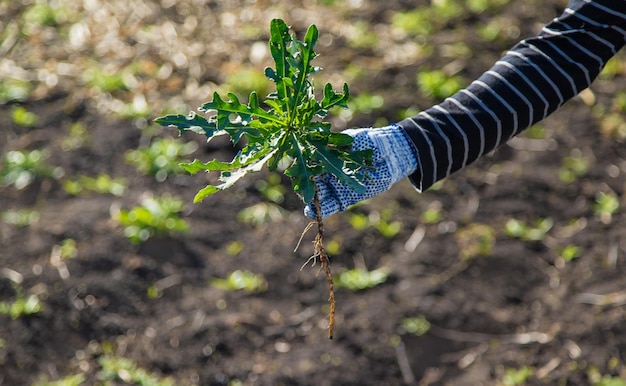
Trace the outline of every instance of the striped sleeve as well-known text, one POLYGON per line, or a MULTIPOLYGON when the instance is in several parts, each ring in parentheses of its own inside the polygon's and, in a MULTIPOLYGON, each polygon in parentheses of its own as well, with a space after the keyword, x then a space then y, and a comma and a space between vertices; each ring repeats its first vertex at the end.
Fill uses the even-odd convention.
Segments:
POLYGON ((467 87, 441 103, 398 123, 405 130, 415 146, 419 164, 417 171, 409 177, 414 186, 420 191, 428 189, 435 182, 464 167, 507 141, 531 125, 543 119, 592 83, 607 62, 626 42, 626 0, 571 0, 564 12, 545 26, 537 36, 522 41, 509 51, 477 80, 467 87))

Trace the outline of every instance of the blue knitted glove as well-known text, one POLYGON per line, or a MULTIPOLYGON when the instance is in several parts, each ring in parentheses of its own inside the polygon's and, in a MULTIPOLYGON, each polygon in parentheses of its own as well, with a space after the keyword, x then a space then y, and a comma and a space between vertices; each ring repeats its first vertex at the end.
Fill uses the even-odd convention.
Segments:
MULTIPOLYGON (((374 196, 387 190, 396 182, 413 173, 418 168, 417 153, 404 130, 395 124, 381 128, 373 129, 349 129, 342 132, 354 137, 353 150, 373 149, 373 166, 375 170, 367 171, 369 178, 365 180, 366 189, 365 193, 359 193, 339 183, 335 177, 329 174, 324 174, 317 177, 316 182, 322 217, 326 217, 338 211, 343 211, 350 205, 374 196)), ((314 203, 309 203, 304 210, 305 215, 314 219, 316 211, 314 203)))

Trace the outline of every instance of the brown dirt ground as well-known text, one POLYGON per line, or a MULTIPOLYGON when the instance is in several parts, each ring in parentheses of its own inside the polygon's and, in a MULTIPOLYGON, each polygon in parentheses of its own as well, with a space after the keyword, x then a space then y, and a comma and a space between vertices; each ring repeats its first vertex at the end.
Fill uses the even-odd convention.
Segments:
MULTIPOLYGON (((502 385, 506 370, 530 366, 535 370, 526 384, 592 385, 595 373, 625 377, 626 333, 624 295, 626 214, 621 209, 607 223, 592 210, 597 192, 614 192, 625 208, 626 160, 623 141, 603 135, 594 107, 611 106, 615 93, 626 85, 626 73, 598 80, 592 88, 595 101, 577 97, 543 123, 547 133, 543 140, 522 136, 426 193, 417 194, 407 181, 345 214, 334 215, 326 221, 327 238, 341 245, 331 264, 335 273, 360 265, 389 268, 391 276, 384 284, 361 292, 338 289, 335 340, 326 339, 327 287, 318 267, 299 269, 311 252, 312 231, 298 251, 292 252, 307 221, 302 215, 302 202, 287 189, 283 218, 254 227, 237 220, 240 209, 265 201, 254 183, 268 176, 264 172, 238 184, 234 191, 210 197, 201 204, 190 203, 204 182, 202 177, 174 176, 161 183, 126 164, 123 153, 146 143, 146 119, 119 117, 116 101, 130 102, 141 93, 152 110, 148 121, 166 109, 182 112, 201 103, 231 72, 268 65, 267 58, 253 63, 248 55, 254 42, 265 42, 270 17, 282 17, 300 31, 313 22, 325 33, 319 60, 330 80, 342 82, 341 72, 349 65, 365 73, 349 81, 355 95, 366 92, 384 96, 384 108, 335 122, 338 128, 396 120, 401 109, 426 107, 435 101, 415 94, 413 80, 419 68, 448 66, 454 42, 464 41, 471 49, 456 63, 466 80, 475 77, 521 36, 528 36, 556 14, 563 1, 512 2, 497 13, 470 14, 445 27, 430 40, 436 50, 428 55, 410 54, 417 47, 388 28, 392 11, 413 9, 422 2, 394 1, 309 2, 229 1, 217 2, 127 1, 133 12, 94 1, 79 2, 63 20, 19 36, 1 58, 2 77, 25 77, 33 86, 28 97, 0 105, 0 150, 48 149, 50 164, 64 168, 62 180, 41 179, 19 191, 10 186, 0 187, 0 210, 35 208, 41 218, 26 228, 0 223, 0 302, 15 299, 16 291, 6 272, 21 273, 24 294, 37 294, 45 305, 40 313, 15 319, 0 314, 0 385, 20 385, 82 373, 90 385, 102 378, 97 359, 107 352, 134 360, 140 367, 180 384, 225 385, 396 385, 405 384, 502 385), (110 214, 116 208, 131 208, 145 193, 177 195, 187 203, 184 217, 192 228, 187 235, 152 239, 138 246, 130 244, 110 214), (64 179, 101 173, 125 179, 129 188, 123 197, 91 193, 72 197, 61 188, 64 179), (131 88, 107 93, 92 87, 81 74, 92 63, 123 72, 131 62, 140 64, 131 88), (268 290, 252 294, 217 289, 209 281, 242 268, 265 276, 268 290), (468 247, 457 236, 476 223, 493 228, 496 246, 487 255, 464 261, 459 257, 468 247), (532 222, 539 218, 552 218, 554 226, 542 241, 525 241, 505 235, 504 226, 510 218, 532 222), (373 227, 356 230, 349 221, 354 212, 374 217, 382 212, 402 225, 399 234, 386 239, 373 227), (514 24, 520 34, 489 43, 478 40, 472 30, 498 17, 514 24), (591 163, 588 172, 567 185, 558 179, 563 159, 576 149, 591 163), (66 262, 69 276, 63 278, 50 260, 52 247, 69 238, 76 240, 78 256, 66 262), (353 47, 349 43, 357 21, 367 21, 382 38, 374 47, 353 47), (88 128, 89 140, 80 148, 62 152, 62 140, 76 121, 88 128), (10 117, 15 106, 22 106, 40 117, 35 127, 20 127, 10 117), (401 328, 403 319, 422 315, 432 326, 422 337, 401 328), (567 245, 579 246, 581 256, 565 264, 558 256, 558 249, 567 245), (420 215, 429 208, 440 208, 443 219, 433 224, 424 223, 420 215), (60 75, 56 84, 41 73, 43 67, 60 75), (226 250, 236 240, 243 249, 233 256, 226 250), (161 288, 158 298, 148 297, 150 286, 161 288), (79 33, 84 25, 92 32, 84 36, 79 33), (65 51, 53 43, 71 45, 65 51)), ((0 1, 1 26, 8 28, 32 5, 0 1)), ((201 145, 195 156, 205 159, 233 155, 227 144, 201 145)), ((111 384, 124 384, 122 376, 111 384)))

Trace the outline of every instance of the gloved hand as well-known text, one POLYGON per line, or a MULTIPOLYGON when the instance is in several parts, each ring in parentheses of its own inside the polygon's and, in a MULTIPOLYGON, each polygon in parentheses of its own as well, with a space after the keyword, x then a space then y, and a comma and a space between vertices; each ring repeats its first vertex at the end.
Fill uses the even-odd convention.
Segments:
MULTIPOLYGON (((359 193, 339 183, 335 177, 329 174, 324 174, 317 177, 316 182, 322 217, 326 217, 339 211, 343 211, 350 205, 374 196, 387 190, 396 182, 413 173, 418 168, 417 154, 412 143, 403 129, 394 124, 383 128, 349 129, 342 132, 355 137, 352 146, 353 150, 373 149, 373 164, 374 170, 367 170, 369 178, 365 180, 366 189, 365 193, 359 193)), ((304 209, 305 215, 311 218, 315 218, 316 209, 314 203, 310 202, 304 209)))

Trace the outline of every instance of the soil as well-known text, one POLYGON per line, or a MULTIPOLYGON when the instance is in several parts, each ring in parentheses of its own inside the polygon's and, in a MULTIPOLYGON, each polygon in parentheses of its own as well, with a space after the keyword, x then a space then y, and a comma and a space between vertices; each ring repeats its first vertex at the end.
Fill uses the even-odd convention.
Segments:
MULTIPOLYGON (((334 274, 356 267, 387 268, 391 274, 383 284, 359 292, 337 287, 334 340, 327 339, 328 287, 319 265, 301 267, 312 253, 313 230, 295 253, 294 249, 308 221, 302 214, 303 205, 284 178, 283 216, 255 226, 238 220, 240 210, 265 201, 256 183, 269 177, 266 171, 240 182, 232 191, 210 197, 200 204, 192 204, 193 195, 207 182, 204 176, 171 175, 162 183, 127 164, 124 154, 149 142, 150 121, 164 111, 184 112, 196 106, 232 72, 267 65, 268 58, 255 62, 248 57, 255 42, 266 42, 270 17, 282 17, 300 31, 313 22, 323 33, 319 60, 328 79, 340 81, 346 66, 365 73, 349 81, 354 94, 378 94, 386 100, 382 108, 356 112, 347 119, 334 118, 337 129, 394 121, 406 107, 424 108, 436 101, 415 93, 414 76, 420 69, 457 66, 464 79, 474 79, 520 38, 533 34, 564 7, 563 1, 510 2, 497 13, 467 14, 429 38, 435 52, 423 57, 411 57, 412 40, 390 29, 391 11, 412 10, 422 1, 318 1, 299 7, 261 0, 210 2, 132 1, 133 12, 123 18, 100 2, 74 2, 91 33, 84 42, 72 40, 72 26, 83 19, 66 18, 19 37, 0 60, 5 69, 23 68, 33 86, 29 95, 0 104, 0 147, 2 154, 15 149, 47 149, 47 163, 64 169, 61 179, 39 178, 21 191, 12 186, 0 186, 0 211, 35 208, 40 218, 24 228, 0 221, 0 301, 13 302, 20 294, 36 294, 44 305, 40 312, 15 318, 0 314, 0 385, 23 385, 82 373, 88 385, 105 379, 99 360, 104 354, 127 358, 157 377, 183 385, 503 385, 513 369, 531 368, 526 384, 588 385, 603 377, 626 377, 626 290, 626 215, 621 208, 609 218, 600 216, 594 208, 598 192, 613 193, 625 208, 626 162, 624 138, 607 136, 599 110, 610 111, 616 92, 626 87, 626 70, 601 78, 581 97, 574 98, 541 124, 547 134, 540 140, 525 134, 420 195, 406 180, 354 209, 325 219, 325 240, 339 246, 330 263, 334 274), (186 203, 183 218, 191 225, 188 234, 154 237, 139 245, 131 244, 111 214, 120 208, 129 209, 148 194, 178 196, 186 203), (131 62, 146 68, 135 75, 133 86, 106 92, 87 82, 80 69, 95 61, 119 71, 131 62), (128 188, 122 197, 86 192, 73 197, 63 189, 63 181, 102 173, 125 180, 128 188), (159 51, 163 40, 148 36, 142 25, 178 29, 171 39, 183 39, 199 53, 163 77, 158 70, 176 59, 171 50, 159 51), (224 278, 237 269, 263 275, 268 285, 262 292, 229 291, 215 287, 211 279, 224 278), (508 236, 504 227, 511 218, 533 224, 539 219, 552 219, 553 227, 538 241, 508 236), (511 22, 518 32, 491 42, 481 41, 473 31, 496 17, 511 22), (467 256, 477 243, 459 236, 478 225, 487 226, 494 234, 493 248, 467 256), (581 153, 590 168, 570 184, 559 180, 564 158, 581 153), (376 46, 351 45, 351 27, 364 20, 383 37, 376 46), (398 234, 386 238, 374 225, 358 228, 351 223, 357 213, 402 225, 398 234), (141 93, 153 112, 144 117, 120 117, 116 101, 130 102, 141 93), (76 241, 77 257, 63 261, 67 270, 51 259, 51 250, 68 238, 76 241), (65 151, 63 142, 76 122, 88 129, 84 145, 65 151), (38 115, 33 127, 20 126, 11 116, 18 105, 38 115), (407 331, 402 321, 418 317, 426 319, 431 326, 422 336, 407 331), (102 25, 117 29, 119 49, 107 49, 102 25), (559 252, 569 244, 580 248, 579 256, 566 263, 559 252), (37 76, 44 67, 60 73, 57 84, 37 76), (430 209, 440 210, 441 219, 428 223, 421 215, 430 209), (182 33, 195 11, 200 21, 193 33, 182 33), (60 71, 59 63, 72 63, 78 74, 60 71), (470 51, 448 52, 462 41, 470 51), (61 53, 56 41, 73 46, 61 53), (98 23, 97 12, 110 18, 98 23)), ((193 157, 227 159, 234 153, 228 143, 203 144, 200 138, 189 136, 201 145, 193 157)), ((0 15, 6 28, 32 5, 0 2, 0 15)), ((166 130, 156 132, 156 138, 176 135, 166 130)), ((121 372, 112 384, 125 384, 121 372)))

